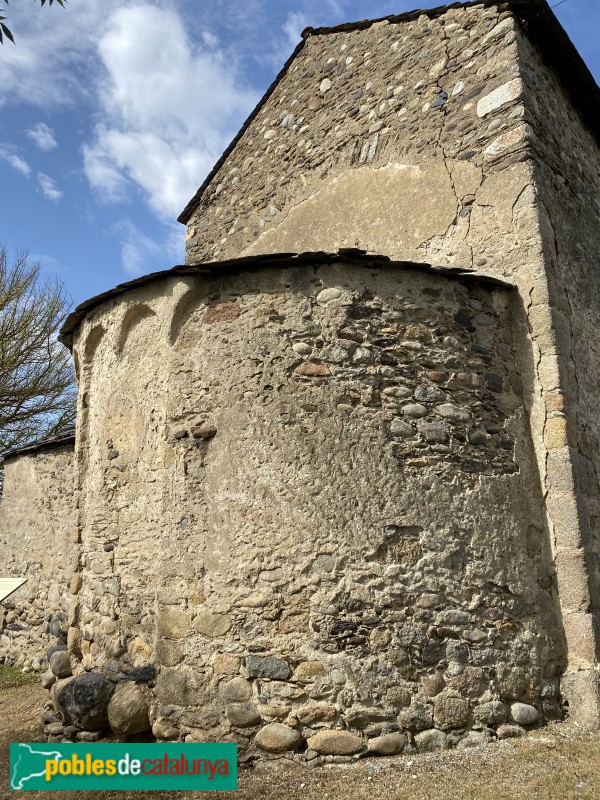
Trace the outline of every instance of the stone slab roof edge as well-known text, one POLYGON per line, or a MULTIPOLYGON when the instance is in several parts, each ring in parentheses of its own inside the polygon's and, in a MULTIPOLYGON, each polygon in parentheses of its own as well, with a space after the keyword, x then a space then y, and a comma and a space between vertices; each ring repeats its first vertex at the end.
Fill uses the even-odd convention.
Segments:
POLYGON ((172 268, 148 274, 121 284, 82 303, 66 318, 60 330, 58 340, 71 350, 75 330, 90 311, 107 301, 119 297, 132 289, 177 276, 185 277, 197 275, 210 277, 247 271, 257 271, 270 267, 285 267, 289 268, 305 265, 332 263, 342 263, 393 267, 449 276, 461 279, 469 279, 475 282, 515 289, 514 284, 469 270, 436 266, 422 262, 395 261, 386 256, 367 253, 366 251, 353 248, 342 248, 336 253, 315 252, 263 254, 192 265, 177 265, 172 268))
POLYGON ((183 224, 187 223, 196 209, 204 192, 238 143, 247 129, 273 93, 309 37, 313 36, 368 28, 377 22, 388 21, 394 23, 409 21, 423 15, 435 18, 452 9, 467 8, 474 5, 491 6, 503 6, 513 11, 521 23, 526 34, 538 48, 548 63, 556 70, 569 94, 575 107, 600 144, 600 90, 593 76, 546 0, 471 0, 436 7, 432 9, 419 9, 375 19, 369 19, 327 28, 306 28, 302 33, 302 40, 285 63, 283 67, 199 188, 177 219, 183 224))
POLYGON ((75 427, 69 427, 54 435, 29 442, 21 446, 0 454, 0 462, 5 461, 9 459, 23 454, 27 454, 69 446, 73 445, 75 441, 75 427))

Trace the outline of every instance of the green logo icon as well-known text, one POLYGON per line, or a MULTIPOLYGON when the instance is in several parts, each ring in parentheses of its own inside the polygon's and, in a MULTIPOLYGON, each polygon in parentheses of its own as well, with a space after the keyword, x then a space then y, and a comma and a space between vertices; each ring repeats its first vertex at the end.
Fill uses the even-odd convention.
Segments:
POLYGON ((172 790, 235 790, 237 786, 237 746, 233 744, 186 744, 74 744, 19 743, 10 745, 10 784, 12 790, 172 790))

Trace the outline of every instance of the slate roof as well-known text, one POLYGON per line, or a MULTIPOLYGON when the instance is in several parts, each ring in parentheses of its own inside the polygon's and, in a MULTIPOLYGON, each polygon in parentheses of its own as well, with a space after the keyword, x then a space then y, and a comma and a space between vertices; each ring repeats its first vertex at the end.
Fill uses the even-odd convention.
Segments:
POLYGON ((54 435, 46 437, 27 443, 22 446, 0 454, 0 461, 5 461, 13 457, 28 453, 34 453, 40 451, 53 449, 74 444, 75 440, 75 427, 69 427, 54 435))

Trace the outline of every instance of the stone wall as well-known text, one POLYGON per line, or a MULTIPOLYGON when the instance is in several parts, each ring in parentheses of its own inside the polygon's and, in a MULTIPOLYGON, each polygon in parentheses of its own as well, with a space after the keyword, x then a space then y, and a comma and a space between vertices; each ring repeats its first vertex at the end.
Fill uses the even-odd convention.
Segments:
POLYGON ((538 308, 530 315, 535 347, 547 353, 555 352, 557 366, 546 380, 553 389, 547 396, 544 438, 549 450, 545 480, 549 493, 549 515, 553 529, 553 542, 560 579, 564 621, 569 638, 569 661, 574 674, 568 681, 573 686, 574 700, 587 695, 588 702, 572 704, 576 715, 583 723, 600 717, 596 672, 600 655, 600 488, 597 475, 600 468, 600 418, 598 412, 597 362, 600 351, 600 291, 598 255, 600 248, 600 153, 597 135, 587 129, 572 107, 556 73, 541 68, 539 56, 525 37, 519 41, 531 148, 535 155, 535 179, 548 285, 548 309, 538 308))
POLYGON ((0 661, 28 668, 41 669, 45 667, 46 647, 66 632, 69 594, 72 575, 79 571, 73 535, 76 513, 73 487, 73 443, 61 447, 16 455, 4 462, 4 490, 0 506, 0 551, 2 555, 2 577, 27 577, 27 583, 0 605, 0 661))
POLYGON ((517 24, 510 11, 474 5, 398 23, 378 22, 369 27, 308 36, 305 45, 208 187, 188 222, 187 263, 274 252, 336 251, 341 247, 357 247, 399 259, 474 268, 485 273, 512 277, 540 253, 533 213, 532 179, 517 46, 517 24))
POLYGON ((396 752, 410 735, 421 749, 455 743, 467 736, 483 742, 508 718, 510 704, 517 722, 524 702, 530 721, 562 716, 558 682, 567 661, 541 491, 524 400, 532 367, 524 310, 510 287, 362 260, 288 268, 272 266, 228 276, 167 278, 104 303, 89 314, 74 336, 80 386, 78 468, 82 585, 70 608, 70 640, 75 668, 101 671, 115 684, 132 675, 150 682, 150 719, 156 737, 237 741, 244 749, 291 750, 342 755, 383 746, 377 736, 394 734, 396 752))
POLYGON ((598 138, 586 128, 563 84, 574 85, 573 64, 565 58, 563 81, 532 42, 539 15, 524 25, 502 4, 447 9, 396 22, 383 21, 362 27, 310 34, 274 91, 209 184, 188 221, 188 263, 236 255, 359 247, 399 259, 422 261, 496 276, 516 284, 526 309, 533 353, 525 397, 537 463, 546 499, 544 513, 551 532, 571 658, 568 667, 571 710, 585 724, 600 725, 600 691, 598 680, 600 577, 597 536, 600 454, 594 365, 600 350, 597 288, 594 279, 598 238, 598 138))
POLYGON ((423 750, 498 736, 506 720, 528 723, 562 716, 559 678, 574 718, 590 726, 600 722, 597 611, 600 603, 598 462, 600 445, 594 366, 600 351, 596 267, 600 162, 596 140, 574 110, 563 86, 512 13, 500 4, 473 5, 329 32, 313 32, 213 178, 188 221, 187 261, 207 270, 163 275, 85 307, 72 329, 80 394, 75 469, 77 553, 65 555, 57 586, 63 586, 79 564, 68 603, 68 655, 59 655, 46 683, 88 670, 117 699, 137 693, 145 722, 159 739, 232 739, 248 750, 344 756, 365 750, 399 752, 409 740, 423 750), (338 252, 341 260, 270 260, 235 267, 218 260, 283 252, 338 252), (350 255, 348 247, 390 256, 396 263, 350 255))

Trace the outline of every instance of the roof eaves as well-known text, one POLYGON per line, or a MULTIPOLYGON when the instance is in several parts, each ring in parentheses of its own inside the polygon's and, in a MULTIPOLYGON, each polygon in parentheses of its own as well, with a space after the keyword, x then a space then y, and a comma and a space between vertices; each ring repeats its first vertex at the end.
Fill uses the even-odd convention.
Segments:
POLYGON ((6 461, 10 458, 19 456, 25 454, 29 454, 73 445, 75 441, 75 427, 69 427, 60 432, 55 435, 32 441, 4 453, 0 454, 0 461, 6 461))
POLYGON ((336 26, 315 28, 307 28, 311 35, 325 35, 333 33, 365 29, 382 22, 388 22, 392 24, 412 21, 423 15, 433 19, 446 13, 451 10, 467 8, 474 5, 480 5, 485 7, 494 6, 506 6, 507 10, 511 6, 520 4, 529 5, 532 0, 463 0, 465 1, 442 5, 429 9, 416 9, 393 15, 388 15, 378 18, 373 18, 341 24, 336 26))
POLYGON ((263 255, 255 255, 214 262, 206 262, 196 265, 178 265, 166 270, 149 274, 118 285, 113 289, 91 298, 78 306, 66 319, 60 330, 59 340, 71 350, 75 330, 90 311, 107 301, 117 298, 132 289, 174 277, 204 276, 209 277, 238 273, 244 271, 256 271, 271 267, 293 267, 317 263, 358 263, 376 266, 388 266, 437 274, 443 274, 458 278, 467 278, 482 283, 508 287, 513 285, 497 278, 462 269, 441 267, 419 262, 394 261, 387 256, 368 253, 366 251, 352 248, 341 248, 337 253, 315 252, 293 253, 279 253, 263 255))

